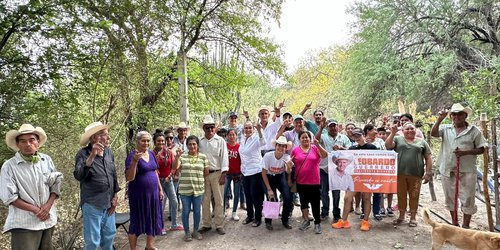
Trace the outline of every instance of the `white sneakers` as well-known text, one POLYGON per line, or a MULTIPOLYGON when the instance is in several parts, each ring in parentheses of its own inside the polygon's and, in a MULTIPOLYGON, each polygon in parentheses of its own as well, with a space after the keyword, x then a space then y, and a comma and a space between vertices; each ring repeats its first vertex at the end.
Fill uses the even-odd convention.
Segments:
POLYGON ((236 212, 233 212, 232 215, 232 219, 235 221, 239 221, 240 218, 238 216, 236 212))

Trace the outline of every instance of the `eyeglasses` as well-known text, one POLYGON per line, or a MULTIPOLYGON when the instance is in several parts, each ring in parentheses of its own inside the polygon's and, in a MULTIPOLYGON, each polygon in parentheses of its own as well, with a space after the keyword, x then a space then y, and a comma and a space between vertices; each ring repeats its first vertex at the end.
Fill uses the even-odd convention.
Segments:
POLYGON ((173 140, 173 137, 166 137, 166 140, 173 140))
POLYGON ((244 129, 254 129, 251 127, 244 127, 244 129))
POLYGON ((204 126, 203 129, 206 130, 210 130, 215 129, 215 126, 204 126))

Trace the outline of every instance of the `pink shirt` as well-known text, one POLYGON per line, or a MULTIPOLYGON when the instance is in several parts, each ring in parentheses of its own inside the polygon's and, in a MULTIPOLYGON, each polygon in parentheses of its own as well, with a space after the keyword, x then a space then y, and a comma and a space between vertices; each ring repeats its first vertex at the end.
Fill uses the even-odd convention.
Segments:
POLYGON ((312 185, 320 185, 320 170, 319 165, 321 158, 319 154, 319 151, 316 145, 312 145, 308 153, 303 152, 300 146, 295 147, 292 151, 290 155, 293 159, 295 166, 295 172, 296 180, 298 184, 312 185))

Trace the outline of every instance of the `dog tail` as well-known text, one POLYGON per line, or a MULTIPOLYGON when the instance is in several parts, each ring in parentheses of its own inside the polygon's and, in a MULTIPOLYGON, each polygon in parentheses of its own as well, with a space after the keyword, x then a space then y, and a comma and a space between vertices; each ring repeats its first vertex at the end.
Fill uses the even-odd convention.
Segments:
POLYGON ((429 210, 426 208, 424 208, 422 212, 422 216, 425 222, 434 228, 435 227, 437 223, 432 220, 429 216, 429 210))

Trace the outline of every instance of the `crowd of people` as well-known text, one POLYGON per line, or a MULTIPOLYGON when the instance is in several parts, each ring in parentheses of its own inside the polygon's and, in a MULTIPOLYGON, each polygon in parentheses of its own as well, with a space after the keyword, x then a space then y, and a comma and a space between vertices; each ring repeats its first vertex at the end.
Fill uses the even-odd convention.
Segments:
MULTIPOLYGON (((184 231, 184 241, 201 240, 213 227, 220 236, 226 234, 224 226, 227 208, 231 208, 230 219, 240 221, 237 211, 238 205, 246 210, 246 218, 241 222, 258 228, 263 221, 263 200, 282 201, 281 222, 284 229, 293 229, 290 218, 295 205, 299 206, 303 221, 297 227, 302 231, 308 231, 313 220, 315 234, 322 234, 321 221, 327 221, 331 212, 331 227, 335 229, 348 229, 352 226, 348 218, 351 213, 359 215, 361 220, 360 231, 370 231, 370 216, 377 220, 393 216, 392 194, 356 192, 351 179, 345 178, 345 169, 353 160, 343 150, 393 150, 398 153, 397 188, 397 203, 398 217, 391 222, 395 225, 405 223, 409 207, 409 227, 415 227, 421 184, 429 181, 433 175, 431 150, 410 114, 394 115, 392 121, 378 126, 371 124, 360 126, 352 122, 341 123, 334 119, 327 119, 322 110, 314 110, 311 121, 303 117, 312 105, 307 103, 300 114, 293 115, 289 112, 282 112, 283 102, 272 110, 264 106, 259 108, 255 122, 245 110, 243 123, 238 122, 239 114, 232 112, 226 127, 208 115, 201 121, 202 136, 189 135, 190 127, 182 122, 174 130, 140 131, 135 135, 135 148, 126 156, 125 167, 126 189, 130 213, 130 223, 128 233, 130 249, 136 249, 138 236, 146 235, 146 249, 155 249, 155 237, 170 231, 184 231), (334 155, 333 161, 337 167, 329 174, 328 154, 334 155), (342 188, 331 190, 330 180, 342 188), (341 190, 345 190, 342 209, 340 205, 341 190), (178 223, 177 211, 181 211, 182 224, 178 223), (193 224, 189 224, 192 211, 193 224), (168 214, 168 219, 163 219, 164 213, 168 214), (163 224, 169 220, 169 227, 163 224)), ((17 130, 10 130, 6 136, 6 144, 17 153, 2 165, 0 177, 0 199, 10 208, 3 232, 11 232, 11 249, 52 249, 51 237, 57 218, 54 202, 59 197, 62 178, 48 155, 38 151, 48 138, 42 128, 24 124, 17 130)), ((76 153, 74 176, 80 183, 80 191, 85 249, 112 249, 115 233, 115 209, 118 204, 117 194, 120 190, 113 153, 109 146, 109 125, 95 121, 85 128, 79 143, 83 147, 76 153)), ((472 214, 477 211, 474 199, 476 180, 475 164, 477 155, 482 154, 488 145, 478 129, 465 121, 473 110, 456 103, 449 110, 441 110, 431 132, 431 136, 443 138, 437 162, 442 179, 446 206, 452 215, 457 208, 453 200, 456 177, 460 180, 459 198, 464 215, 462 226, 468 229, 472 214), (452 124, 440 125, 448 115, 452 119, 452 124)), ((264 218, 265 229, 274 230, 271 218, 264 218)))

